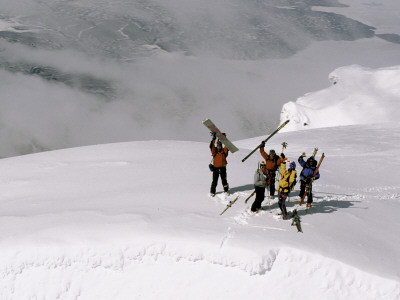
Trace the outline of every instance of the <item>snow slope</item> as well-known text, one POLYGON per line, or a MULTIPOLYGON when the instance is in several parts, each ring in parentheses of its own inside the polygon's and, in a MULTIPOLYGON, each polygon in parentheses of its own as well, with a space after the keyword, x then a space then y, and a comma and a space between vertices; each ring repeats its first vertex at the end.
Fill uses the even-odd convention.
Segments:
MULTIPOLYGON (((264 201, 264 211, 252 216, 248 211, 253 199, 244 205, 244 199, 253 191, 252 178, 260 155, 256 153, 243 164, 240 160, 265 137, 235 142, 242 150, 229 156, 228 177, 232 194, 227 200, 221 193, 214 198, 207 196, 212 177, 206 165, 211 158, 207 143, 172 141, 129 142, 68 149, 4 159, 0 161, 0 250, 0 299, 267 299, 400 299, 399 251, 400 247, 398 211, 400 207, 400 178, 396 171, 400 168, 399 122, 389 124, 346 126, 277 134, 267 145, 279 152, 281 142, 288 141, 287 157, 294 161, 303 150, 310 154, 316 145, 326 156, 321 169, 321 179, 315 182, 315 204, 309 212, 299 208, 304 233, 298 233, 295 227, 278 216, 277 200, 264 201), (221 216, 219 214, 234 195, 239 195, 239 200, 221 216)), ((290 210, 298 205, 298 185, 287 203, 290 210)))
POLYGON ((396 66, 376 69, 368 68, 357 65, 352 65, 339 68, 333 71, 329 76, 332 86, 326 89, 306 94, 302 97, 298 98, 295 102, 289 102, 284 105, 281 112, 281 123, 289 118, 292 121, 282 130, 286 131, 335 126, 389 122, 393 122, 399 120, 400 94, 400 66, 396 66))

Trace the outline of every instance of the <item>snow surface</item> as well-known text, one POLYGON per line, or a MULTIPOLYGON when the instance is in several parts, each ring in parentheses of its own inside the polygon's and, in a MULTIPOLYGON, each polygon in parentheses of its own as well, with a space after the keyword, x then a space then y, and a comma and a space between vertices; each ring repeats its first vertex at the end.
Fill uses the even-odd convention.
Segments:
MULTIPOLYGON (((298 207, 304 233, 299 234, 291 222, 280 219, 276 199, 263 201, 264 210, 255 215, 248 213, 253 198, 246 205, 243 200, 253 191, 252 178, 260 156, 257 152, 244 163, 240 160, 265 137, 235 142, 240 151, 228 157, 228 178, 233 195, 227 198, 220 192, 214 199, 207 195, 212 178, 207 166, 210 156, 208 143, 176 141, 154 141, 108 144, 60 150, 4 159, 0 161, 0 208, 0 273, 0 299, 400 299, 400 293, 400 245, 398 212, 400 208, 400 177, 396 171, 400 168, 400 122, 388 124, 347 126, 282 133, 272 138, 267 146, 279 151, 283 140, 289 144, 285 152, 289 160, 295 160, 303 150, 310 155, 314 147, 319 147, 318 159, 323 151, 326 156, 321 167, 321 179, 314 183, 315 200, 313 208, 306 213, 303 207, 298 207), (240 199, 220 217, 221 212, 236 194, 240 199)), ((288 201, 289 210, 298 206, 298 185, 288 201)))
POLYGON ((339 68, 333 71, 329 76, 332 86, 325 89, 307 94, 299 98, 294 102, 289 102, 284 105, 281 112, 281 123, 288 119, 292 121, 281 130, 285 131, 347 125, 389 122, 394 122, 399 119, 400 95, 400 66, 396 66, 376 69, 368 68, 357 65, 352 65, 339 68))

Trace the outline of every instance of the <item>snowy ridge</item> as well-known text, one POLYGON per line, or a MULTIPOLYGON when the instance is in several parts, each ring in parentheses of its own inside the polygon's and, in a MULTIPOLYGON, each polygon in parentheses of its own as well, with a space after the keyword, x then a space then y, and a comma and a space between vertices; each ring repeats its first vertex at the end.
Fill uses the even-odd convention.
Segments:
POLYGON ((338 68, 328 76, 333 85, 326 89, 311 93, 299 98, 294 102, 288 102, 282 107, 281 116, 281 124, 288 119, 292 121, 281 130, 283 131, 300 130, 304 129, 350 125, 361 124, 366 124, 386 122, 394 122, 398 120, 398 111, 392 108, 400 106, 400 66, 376 69, 368 68, 356 65, 338 68))

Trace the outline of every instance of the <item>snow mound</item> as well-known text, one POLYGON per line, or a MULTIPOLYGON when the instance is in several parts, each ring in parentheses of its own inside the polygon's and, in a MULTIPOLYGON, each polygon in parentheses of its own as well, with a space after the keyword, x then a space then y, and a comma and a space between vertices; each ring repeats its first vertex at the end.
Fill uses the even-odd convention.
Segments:
POLYGON ((290 131, 315 128, 340 126, 345 125, 367 124, 397 121, 398 115, 397 111, 400 107, 400 66, 396 66, 376 69, 367 68, 357 65, 352 65, 339 68, 332 72, 329 76, 332 86, 326 89, 307 94, 293 102, 289 102, 284 105, 281 112, 281 124, 288 119, 292 121, 281 131, 290 131))

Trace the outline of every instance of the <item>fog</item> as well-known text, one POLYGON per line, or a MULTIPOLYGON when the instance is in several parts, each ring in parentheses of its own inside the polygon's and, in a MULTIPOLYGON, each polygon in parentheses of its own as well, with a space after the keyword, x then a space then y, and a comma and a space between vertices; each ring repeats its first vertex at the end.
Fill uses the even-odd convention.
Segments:
MULTIPOLYGON (((378 38, 373 18, 359 22, 356 15, 351 19, 339 13, 352 10, 336 1, 317 1, 324 9, 312 8, 313 1, 182 1, 178 0, 166 1, 27 1, 8 1, 0 3, 0 87, 1 91, 0 112, 0 156, 4 157, 47 150, 102 143, 135 140, 168 139, 205 141, 210 136, 200 121, 210 117, 233 140, 266 134, 278 125, 282 105, 312 91, 324 88, 329 85, 328 75, 334 69, 343 65, 356 64, 372 67, 383 67, 398 64, 400 45, 396 43, 397 31, 387 31, 379 34, 391 34, 392 40, 378 38)), ((390 3, 375 17, 382 24, 383 15, 400 4, 390 3)))

